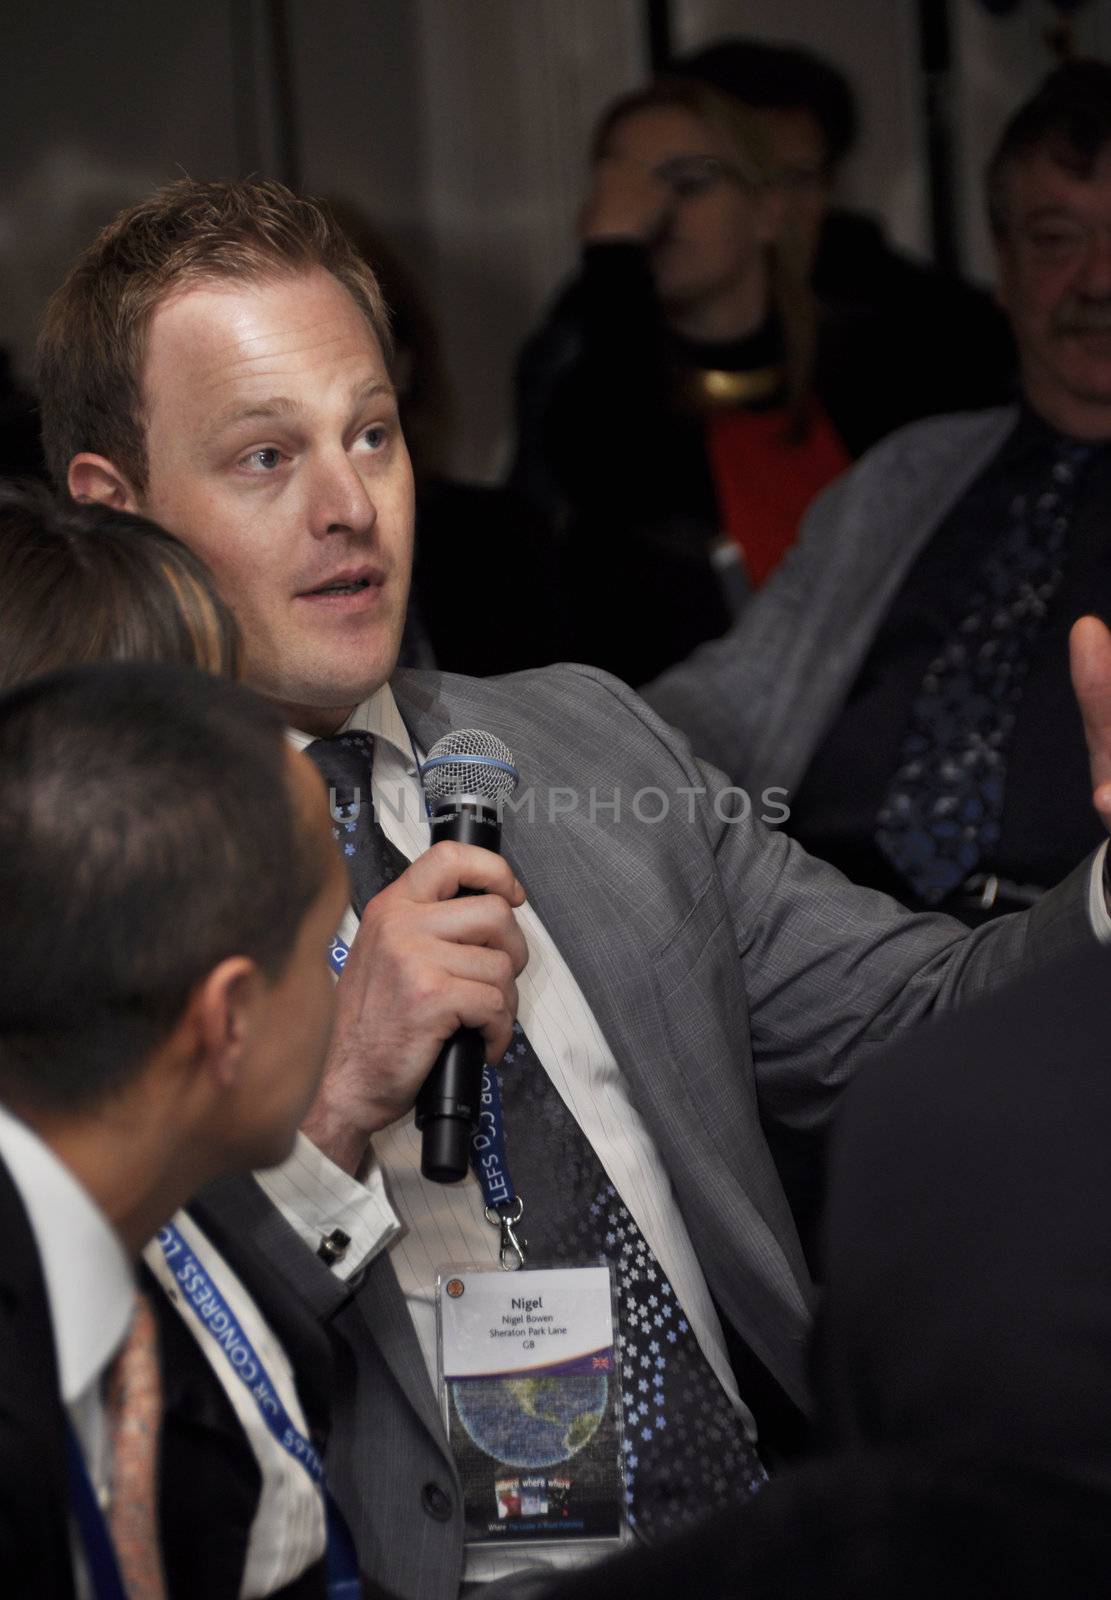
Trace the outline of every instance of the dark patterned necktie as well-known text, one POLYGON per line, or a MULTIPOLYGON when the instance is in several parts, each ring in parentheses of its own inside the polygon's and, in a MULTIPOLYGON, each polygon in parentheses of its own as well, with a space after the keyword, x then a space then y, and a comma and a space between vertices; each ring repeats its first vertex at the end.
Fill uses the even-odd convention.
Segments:
POLYGON ((938 904, 958 887, 999 840, 1005 789, 1007 744, 1019 710, 1035 642, 1063 575, 1068 534, 1082 471, 1096 447, 1059 437, 1054 441, 1049 475, 1040 491, 1017 495, 1011 504, 1009 525, 976 574, 973 596, 958 624, 928 668, 912 708, 897 767, 877 819, 876 846, 926 905, 938 904))
POLYGON ((565 1265, 605 1258, 614 1268, 621 1316, 620 1349, 623 1388, 626 1499, 630 1523, 642 1537, 652 1542, 758 1491, 768 1479, 765 1469, 700 1346, 658 1260, 548 1076, 519 1024, 515 1024, 513 1041, 500 1067, 508 1165, 526 1206, 520 1228, 526 1239, 528 1263, 565 1265))
MULTIPOLYGON (((643 1538, 653 1541, 757 1492, 767 1480, 766 1470, 698 1342, 657 1259, 549 1077, 519 1024, 515 1024, 512 1042, 500 1069, 509 1168, 516 1177, 526 1207, 521 1229, 528 1243, 528 1264, 592 1262, 603 1256, 614 1267, 621 1315, 620 1349, 625 1410, 624 1469, 629 1520, 643 1538)), ((373 737, 364 733, 349 733, 314 742, 307 750, 328 781, 336 835, 348 863, 356 911, 406 867, 405 857, 386 839, 370 804, 373 737)))
POLYGON ((333 832, 348 867, 354 909, 360 918, 367 901, 404 871, 408 863, 402 853, 389 841, 373 813, 372 786, 374 736, 367 732, 351 731, 314 741, 304 751, 319 769, 327 785, 333 832))

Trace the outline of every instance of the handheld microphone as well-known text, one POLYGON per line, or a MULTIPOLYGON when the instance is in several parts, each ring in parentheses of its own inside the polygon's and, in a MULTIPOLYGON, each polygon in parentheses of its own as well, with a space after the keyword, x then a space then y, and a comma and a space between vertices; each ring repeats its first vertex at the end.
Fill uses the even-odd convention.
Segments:
MULTIPOLYGON (((447 840, 477 845, 500 854, 501 832, 499 801, 513 793, 519 779, 512 755, 503 742, 482 731, 467 728, 447 734, 434 745, 420 771, 431 814, 431 843, 447 840)), ((468 1171, 471 1138, 478 1120, 485 1049, 479 1030, 462 1027, 444 1044, 416 1099, 416 1124, 422 1133, 421 1172, 429 1180, 445 1184, 461 1181, 468 1171)), ((482 891, 460 889, 460 896, 482 891)))

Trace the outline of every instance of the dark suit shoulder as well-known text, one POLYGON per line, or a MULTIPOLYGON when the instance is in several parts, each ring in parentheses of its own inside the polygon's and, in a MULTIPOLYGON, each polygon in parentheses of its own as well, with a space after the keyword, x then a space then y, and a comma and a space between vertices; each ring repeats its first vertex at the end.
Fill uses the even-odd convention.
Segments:
POLYGON ((58 1385, 55 1347, 45 1284, 26 1210, 5 1167, 0 1162, 0 1225, 5 1243, 0 1265, 0 1564, 5 1592, 33 1594, 43 1600, 71 1600, 73 1589, 68 1528, 68 1491, 64 1443, 65 1417, 58 1385))
POLYGON ((1111 952, 1093 945, 894 1045, 849 1090, 835 1132, 827 1226, 827 1286, 818 1345, 819 1385, 826 1428, 841 1442, 866 1438, 963 1441, 978 1450, 1111 1488, 1106 1442, 1111 1425, 1107 1354, 1111 1337, 1111 1287, 1104 1221, 1111 1203, 1109 1034, 1111 1030, 1111 952))

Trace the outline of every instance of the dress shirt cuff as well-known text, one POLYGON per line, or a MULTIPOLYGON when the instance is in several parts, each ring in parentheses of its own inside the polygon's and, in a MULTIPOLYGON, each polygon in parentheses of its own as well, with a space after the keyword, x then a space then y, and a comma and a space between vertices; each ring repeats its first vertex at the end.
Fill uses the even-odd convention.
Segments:
POLYGON ((334 1273, 347 1282, 397 1237, 402 1225, 389 1203, 381 1168, 373 1161, 362 1179, 353 1178, 332 1162, 303 1133, 298 1133, 293 1153, 281 1166, 255 1174, 257 1182, 293 1229, 316 1254, 324 1241, 339 1231, 350 1240, 339 1259, 330 1262, 334 1273))
POLYGON ((1105 886, 1105 862, 1110 841, 1106 839, 1095 855, 1090 876, 1088 901, 1089 919, 1096 938, 1103 944, 1111 944, 1111 914, 1108 907, 1108 898, 1105 886))

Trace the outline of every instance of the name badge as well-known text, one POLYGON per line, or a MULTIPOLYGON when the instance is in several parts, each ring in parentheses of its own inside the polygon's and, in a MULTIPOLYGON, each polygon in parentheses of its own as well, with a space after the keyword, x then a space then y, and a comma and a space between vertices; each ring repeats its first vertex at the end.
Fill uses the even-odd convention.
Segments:
POLYGON ((483 1545, 619 1538, 624 1518, 620 1383, 615 1347, 615 1298, 608 1265, 502 1272, 445 1269, 436 1280, 441 1394, 449 1437, 463 1486, 467 1541, 483 1545))

